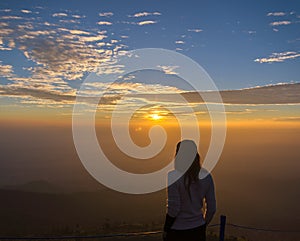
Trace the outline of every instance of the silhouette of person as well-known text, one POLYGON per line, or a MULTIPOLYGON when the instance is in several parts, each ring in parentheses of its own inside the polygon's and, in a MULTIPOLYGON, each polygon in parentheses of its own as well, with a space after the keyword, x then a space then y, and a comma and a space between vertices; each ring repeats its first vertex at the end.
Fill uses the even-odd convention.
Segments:
POLYGON ((212 219, 216 210, 216 203, 213 179, 209 172, 203 168, 201 168, 200 159, 195 142, 191 140, 183 140, 177 144, 176 149, 175 162, 175 170, 170 171, 168 174, 168 186, 167 191, 168 195, 167 204, 167 210, 164 228, 163 237, 163 241, 179 241, 183 240, 194 241, 206 241, 206 227, 212 219), (205 174, 204 178, 200 179, 200 169, 202 174, 205 174))

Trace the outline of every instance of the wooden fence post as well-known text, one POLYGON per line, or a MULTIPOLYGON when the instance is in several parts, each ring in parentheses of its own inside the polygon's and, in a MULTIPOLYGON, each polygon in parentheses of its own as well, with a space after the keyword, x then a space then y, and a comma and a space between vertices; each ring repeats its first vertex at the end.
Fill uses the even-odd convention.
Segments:
POLYGON ((220 217, 220 230, 219 239, 220 241, 224 241, 225 237, 225 232, 226 220, 226 216, 222 215, 220 217))

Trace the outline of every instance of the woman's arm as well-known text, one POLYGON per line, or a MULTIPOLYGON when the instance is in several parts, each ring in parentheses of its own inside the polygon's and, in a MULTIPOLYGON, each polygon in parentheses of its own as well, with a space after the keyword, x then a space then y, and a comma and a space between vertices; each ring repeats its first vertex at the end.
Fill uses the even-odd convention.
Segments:
POLYGON ((180 210, 180 196, 177 184, 176 182, 168 186, 167 193, 168 191, 167 197, 168 195, 167 204, 167 214, 172 217, 176 217, 178 214, 180 210))
POLYGON ((167 198, 167 210, 164 227, 164 232, 163 236, 164 240, 166 238, 166 234, 171 228, 176 219, 176 217, 178 214, 180 210, 180 197, 178 188, 176 182, 169 185, 170 184, 172 179, 171 178, 169 174, 168 179, 167 198))
POLYGON ((211 175, 208 176, 209 180, 209 186, 207 192, 205 196, 206 204, 206 209, 205 220, 206 224, 210 223, 216 211, 216 203, 215 192, 214 183, 211 175))

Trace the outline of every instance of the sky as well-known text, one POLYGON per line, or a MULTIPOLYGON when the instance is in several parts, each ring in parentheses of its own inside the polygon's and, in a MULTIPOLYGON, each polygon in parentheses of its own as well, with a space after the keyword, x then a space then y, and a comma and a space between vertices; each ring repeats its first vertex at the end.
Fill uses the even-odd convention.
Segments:
MULTIPOLYGON (((168 1, 147 0, 143 1, 64 1, 16 1, 1 1, 0 6, 0 95, 2 112, 15 117, 26 111, 31 116, 43 114, 48 115, 61 109, 62 115, 65 109, 61 107, 71 108, 78 88, 88 74, 98 67, 109 65, 111 70, 116 68, 110 61, 114 56, 141 48, 163 48, 183 54, 194 60, 206 70, 220 90, 233 90, 286 83, 299 83, 300 37, 300 3, 292 1, 168 1)), ((148 83, 148 87, 156 93, 163 85, 165 92, 179 91, 177 86, 170 86, 163 83, 148 83)), ((176 66, 162 66, 162 71, 170 74, 176 66)), ((126 86, 127 90, 134 87, 126 86)))

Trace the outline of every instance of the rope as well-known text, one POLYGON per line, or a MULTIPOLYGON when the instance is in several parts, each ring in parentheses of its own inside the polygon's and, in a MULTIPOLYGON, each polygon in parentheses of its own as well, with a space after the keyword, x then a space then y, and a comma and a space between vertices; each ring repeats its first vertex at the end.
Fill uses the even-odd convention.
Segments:
POLYGON ((108 238, 113 237, 122 237, 137 236, 141 236, 157 234, 162 233, 162 231, 150 231, 148 232, 143 232, 129 233, 109 234, 98 235, 78 236, 66 236, 40 237, 0 237, 0 240, 55 240, 74 239, 78 239, 82 238, 87 239, 108 238))
POLYGON ((287 230, 271 229, 261 228, 246 226, 240 225, 229 223, 225 224, 228 226, 232 226, 232 227, 244 229, 251 230, 259 231, 272 232, 291 233, 300 233, 300 230, 287 230))

